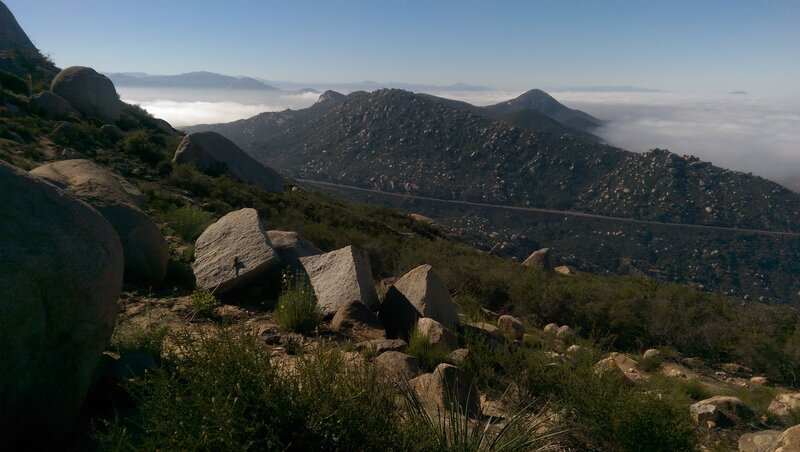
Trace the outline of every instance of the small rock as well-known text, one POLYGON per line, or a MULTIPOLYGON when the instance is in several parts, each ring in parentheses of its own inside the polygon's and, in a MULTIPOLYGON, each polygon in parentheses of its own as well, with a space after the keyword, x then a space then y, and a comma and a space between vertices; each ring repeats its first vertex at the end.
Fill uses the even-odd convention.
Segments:
POLYGON ((360 342, 355 345, 355 349, 363 353, 368 352, 374 356, 377 356, 388 351, 392 351, 401 352, 405 350, 408 345, 406 341, 398 339, 391 339, 379 338, 377 339, 371 339, 360 342))
POLYGON ((354 337, 361 339, 380 339, 385 337, 385 332, 376 315, 364 304, 359 300, 352 300, 345 303, 340 306, 331 323, 331 328, 336 331, 348 333, 354 337))
POLYGON ((523 340, 525 332, 525 328, 521 321, 513 316, 507 315, 503 315, 498 318, 497 324, 499 328, 503 333, 512 337, 517 340, 523 340))
POLYGON ((796 410, 800 410, 800 393, 783 393, 775 397, 768 407, 768 412, 777 417, 784 423, 787 424, 792 421, 792 412, 796 410))
POLYGON ((460 348, 451 352, 448 356, 447 361, 452 364, 458 366, 462 366, 466 361, 469 355, 469 350, 465 348, 460 348))
POLYGON ((458 348, 458 342, 456 337, 445 326, 433 319, 429 318, 420 318, 417 324, 417 329, 420 334, 427 337, 431 344, 441 347, 448 352, 450 352, 458 348))
POLYGON ((475 323, 469 323, 464 326, 464 332, 482 336, 488 339, 501 343, 505 342, 505 337, 498 327, 488 323, 482 322, 475 323))
POLYGON ((728 396, 716 396, 698 402, 690 406, 690 412, 694 420, 700 425, 704 425, 708 422, 713 422, 717 425, 724 428, 739 426, 743 425, 755 419, 755 413, 739 398, 728 396))
POLYGON ((556 337, 559 339, 566 340, 572 338, 573 334, 573 330, 568 326, 566 325, 562 325, 564 326, 559 327, 556 333, 556 337))
POLYGON ((529 267, 536 268, 541 270, 552 271, 554 268, 552 260, 552 254, 550 248, 543 248, 534 252, 524 261, 522 265, 529 267))
POLYGON ((645 359, 649 359, 658 357, 662 354, 659 350, 655 349, 649 349, 644 352, 643 356, 645 359))
POLYGON ((555 337, 557 334, 559 330, 559 325, 555 323, 551 323, 546 325, 543 329, 543 331, 546 335, 555 337))
POLYGON ((419 375, 420 371, 418 362, 416 358, 407 354, 395 351, 388 351, 379 355, 374 362, 377 368, 381 371, 388 377, 390 381, 398 383, 404 382, 419 375))
POLYGON ((738 443, 739 452, 767 452, 781 434, 783 432, 772 430, 767 430, 750 433, 747 433, 741 436, 738 443))
POLYGON ((554 269, 555 273, 556 273, 563 276, 569 276, 573 275, 573 273, 571 269, 567 266, 559 266, 554 269))

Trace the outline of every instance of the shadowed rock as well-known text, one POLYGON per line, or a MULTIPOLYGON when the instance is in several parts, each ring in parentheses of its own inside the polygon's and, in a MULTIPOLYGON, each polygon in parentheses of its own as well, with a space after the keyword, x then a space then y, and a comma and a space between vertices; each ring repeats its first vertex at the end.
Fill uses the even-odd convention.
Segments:
POLYGON ((140 192, 123 178, 107 171, 88 160, 77 159, 60 161, 34 168, 30 173, 68 191, 98 210, 115 229, 123 246, 126 275, 132 279, 156 285, 165 277, 169 251, 167 242, 157 225, 140 209, 143 198, 140 192))
POLYGON ((35 441, 47 441, 50 433, 66 433, 76 418, 92 380, 92 376, 113 331, 123 273, 123 251, 117 235, 109 223, 93 208, 66 192, 5 163, 0 161, 0 306, 0 340, 3 344, 0 365, 0 443, 12 443, 17 439, 24 440, 28 448, 35 441))
POLYGON ((419 365, 417 359, 410 355, 396 351, 387 351, 378 356, 374 361, 377 368, 393 383, 401 383, 407 381, 411 378, 415 377, 420 374, 419 365))
POLYGON ((53 80, 51 86, 51 91, 66 100, 74 108, 83 115, 99 118, 104 121, 113 123, 119 120, 121 104, 117 93, 111 80, 91 68, 79 66, 74 66, 62 70, 53 80))
POLYGON ((323 251, 318 248, 312 243, 305 239, 296 232, 288 231, 271 230, 266 232, 273 247, 284 264, 288 266, 290 270, 295 271, 303 270, 299 258, 316 255, 323 254, 323 251))
POLYGON ((347 333, 358 339, 376 339, 385 338, 385 330, 372 310, 359 300, 352 300, 341 305, 331 322, 331 326, 334 330, 347 333))
POLYGON ((269 192, 279 193, 283 192, 283 177, 272 169, 261 164, 247 154, 235 144, 220 134, 213 132, 198 132, 187 135, 180 143, 175 153, 174 159, 175 163, 184 163, 193 165, 201 171, 210 174, 220 174, 226 171, 239 180, 259 187, 269 192))
POLYGON ((710 422, 719 427, 729 427, 740 426, 749 422, 755 419, 756 415, 741 399, 730 396, 716 396, 698 402, 690 406, 690 412, 694 420, 702 426, 711 425, 710 422))
POLYGON ((387 338, 400 338, 408 340, 413 329, 420 317, 420 314, 407 298, 394 286, 390 286, 379 309, 378 318, 385 327, 387 338))
POLYGON ((472 385, 466 374, 458 368, 449 364, 439 364, 433 373, 423 374, 409 381, 409 385, 416 395, 424 408, 435 413, 441 413, 445 410, 454 410, 459 413, 466 413, 471 416, 476 416, 480 414, 480 403, 477 391, 472 385))
POLYGON ((441 347, 448 353, 458 348, 458 341, 454 334, 448 330, 445 326, 433 319, 429 318, 420 318, 417 324, 418 332, 427 338, 432 345, 441 347))
POLYGON ((45 91, 31 96, 29 101, 31 109, 36 112, 52 118, 64 117, 70 114, 72 110, 72 108, 68 101, 57 95, 49 91, 45 91))

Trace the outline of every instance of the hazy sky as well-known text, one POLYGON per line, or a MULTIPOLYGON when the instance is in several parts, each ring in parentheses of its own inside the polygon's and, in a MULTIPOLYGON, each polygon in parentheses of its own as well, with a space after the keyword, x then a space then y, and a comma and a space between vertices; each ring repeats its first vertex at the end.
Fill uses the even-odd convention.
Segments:
POLYGON ((340 82, 366 80, 448 84, 458 82, 490 86, 502 90, 520 90, 535 87, 548 89, 597 85, 631 85, 670 90, 714 92, 741 90, 755 93, 800 96, 800 1, 779 1, 641 1, 443 1, 362 1, 158 0, 4 0, 37 46, 62 66, 87 65, 106 72, 131 71, 166 74, 203 70, 277 80, 340 82))

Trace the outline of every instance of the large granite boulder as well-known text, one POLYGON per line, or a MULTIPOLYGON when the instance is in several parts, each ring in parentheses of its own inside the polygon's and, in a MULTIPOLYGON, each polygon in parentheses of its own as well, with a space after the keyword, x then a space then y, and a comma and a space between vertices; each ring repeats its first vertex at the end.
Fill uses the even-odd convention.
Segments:
POLYGON ((44 440, 54 431, 66 432, 75 420, 92 381, 92 376, 113 331, 123 273, 123 251, 117 235, 108 221, 90 206, 65 191, 0 161, 0 341, 3 345, 0 365, 0 443, 22 440, 30 447, 31 441, 44 440))
POLYGON ((132 280, 153 284, 157 284, 165 277, 169 255, 169 249, 165 238, 156 224, 140 208, 143 202, 142 194, 125 179, 109 172, 88 160, 77 159, 54 162, 35 168, 30 173, 68 191, 98 210, 115 229, 123 246, 125 261, 125 273, 132 280))
POLYGON ((456 312, 452 298, 446 285, 439 275, 434 271, 430 265, 422 265, 410 271, 394 283, 394 287, 404 295, 418 311, 422 317, 431 318, 449 327, 459 326, 461 322, 456 312))
POLYGON ((273 247, 278 254, 283 264, 287 266, 291 271, 298 271, 302 270, 302 265, 299 258, 316 255, 323 254, 323 251, 318 248, 312 243, 305 239, 296 232, 288 231, 271 230, 266 232, 273 247))
POLYGON ((390 286, 379 309, 378 318, 384 326, 387 338, 400 338, 408 340, 413 329, 417 322, 420 318, 420 314, 407 298, 394 286, 390 286))
POLYGON ((45 91, 31 96, 29 101, 31 109, 35 112, 52 118, 62 117, 70 114, 72 110, 71 105, 63 98, 49 91, 45 91))
POLYGON ((269 192, 279 193, 283 192, 283 177, 274 170, 263 165, 251 157, 230 140, 215 132, 197 132, 186 135, 179 145, 174 156, 174 162, 189 164, 208 174, 220 174, 226 171, 236 178, 243 182, 255 185, 269 192))
POLYGON ((98 118, 104 121, 113 123, 119 120, 121 107, 119 97, 113 84, 110 79, 91 68, 78 66, 74 66, 62 70, 53 80, 51 86, 51 91, 66 100, 71 106, 84 115, 98 118))
POLYGON ((279 265, 280 259, 271 245, 265 230, 256 210, 251 208, 245 208, 227 214, 211 225, 200 235, 195 244, 195 260, 193 268, 197 286, 220 295, 233 290, 246 288, 259 282, 279 265))
POLYGON ((743 426, 756 418, 755 414, 741 399, 730 396, 716 396, 700 401, 690 406, 690 413, 695 421, 702 426, 735 427, 743 426))
POLYGON ((367 253, 357 247, 349 246, 344 248, 320 255, 301 257, 300 260, 309 278, 318 300, 318 306, 323 316, 328 317, 333 316, 343 304, 356 300, 370 307, 377 303, 377 294, 371 272, 371 267, 367 253))
POLYGON ((473 416, 480 415, 480 400, 476 389, 472 384, 467 374, 460 369, 450 364, 439 364, 433 373, 423 374, 409 381, 409 387, 414 392, 423 408, 433 413, 442 413, 446 410, 453 410, 473 416))

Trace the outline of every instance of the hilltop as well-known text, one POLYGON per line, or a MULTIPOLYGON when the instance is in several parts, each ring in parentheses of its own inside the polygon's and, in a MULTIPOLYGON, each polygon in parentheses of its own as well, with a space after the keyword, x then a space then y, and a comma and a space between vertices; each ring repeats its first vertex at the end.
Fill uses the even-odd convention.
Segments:
MULTIPOLYGON (((258 159, 296 178, 344 185, 334 193, 348 199, 400 205, 386 197, 346 190, 346 185, 388 193, 506 206, 542 208, 672 224, 686 224, 797 233, 800 199, 797 194, 769 180, 717 167, 698 159, 661 150, 640 154, 615 148, 575 134, 534 132, 500 121, 492 121, 467 104, 441 100, 400 90, 382 90, 371 93, 357 92, 346 96, 331 92, 324 94, 318 103, 306 109, 264 113, 232 123, 191 127, 187 130, 213 130, 222 133, 258 159)), ((559 253, 590 262, 614 273, 642 273, 735 294, 795 303, 800 282, 792 268, 800 263, 796 256, 800 241, 795 237, 768 237, 661 228, 621 223, 609 226, 608 234, 598 235, 599 224, 588 221, 568 222, 517 213, 495 219, 491 209, 469 209, 435 203, 415 202, 414 208, 478 238, 487 251, 501 245, 501 254, 524 259, 534 247, 558 243, 559 253), (664 243, 655 252, 653 243, 664 243)))
POLYGON ((172 75, 159 75, 119 73, 105 73, 117 86, 149 88, 196 89, 250 90, 279 91, 279 89, 255 79, 247 77, 236 77, 203 71, 172 75))

